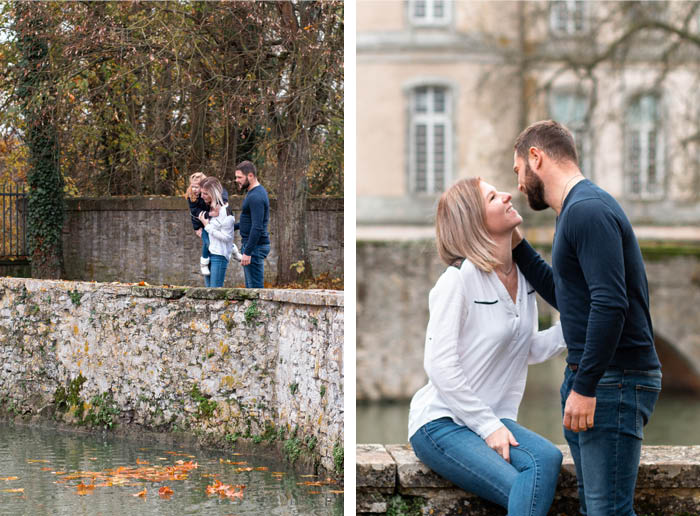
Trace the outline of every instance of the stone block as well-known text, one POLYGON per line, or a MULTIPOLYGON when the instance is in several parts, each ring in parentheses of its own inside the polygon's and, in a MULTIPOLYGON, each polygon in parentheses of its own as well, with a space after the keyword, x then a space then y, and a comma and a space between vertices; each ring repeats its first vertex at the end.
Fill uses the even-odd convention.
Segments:
POLYGON ((451 487, 452 483, 444 479, 435 473, 419 460, 418 460, 409 444, 402 445, 386 445, 386 449, 393 459, 397 468, 398 482, 401 488, 420 488, 424 487, 439 488, 444 488, 451 487))
POLYGON ((388 508, 387 500, 385 495, 377 491, 364 491, 356 494, 356 510, 357 514, 383 514, 387 512, 388 508))
POLYGON ((373 444, 365 444, 363 445, 357 445, 356 458, 356 485, 359 487, 369 487, 377 489, 387 489, 391 491, 396 487, 396 475, 397 469, 396 464, 391 456, 383 445, 373 444))

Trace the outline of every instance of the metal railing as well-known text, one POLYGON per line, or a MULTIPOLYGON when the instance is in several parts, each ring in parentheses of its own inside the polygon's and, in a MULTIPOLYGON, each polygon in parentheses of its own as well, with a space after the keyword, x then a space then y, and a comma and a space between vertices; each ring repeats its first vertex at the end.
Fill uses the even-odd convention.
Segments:
POLYGON ((22 183, 9 183, 0 186, 0 207, 2 210, 2 237, 0 241, 0 260, 24 259, 28 258, 26 231, 26 216, 27 212, 26 191, 26 185, 22 183))

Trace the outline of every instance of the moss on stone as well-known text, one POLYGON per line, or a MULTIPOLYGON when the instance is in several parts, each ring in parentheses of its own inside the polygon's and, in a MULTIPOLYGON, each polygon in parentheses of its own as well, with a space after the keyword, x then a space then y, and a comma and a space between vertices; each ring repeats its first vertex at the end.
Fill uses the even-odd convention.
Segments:
POLYGON ((693 257, 700 260, 700 245, 694 244, 688 244, 666 243, 663 242, 657 243, 644 242, 640 246, 644 260, 658 262, 677 257, 693 257))
POLYGON ((227 300, 250 300, 259 299, 259 293, 257 289, 236 288, 232 288, 227 290, 227 300))

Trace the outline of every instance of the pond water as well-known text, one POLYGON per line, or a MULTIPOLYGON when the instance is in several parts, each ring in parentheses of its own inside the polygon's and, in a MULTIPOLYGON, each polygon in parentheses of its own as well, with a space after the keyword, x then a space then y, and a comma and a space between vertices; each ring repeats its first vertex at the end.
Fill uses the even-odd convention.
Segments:
MULTIPOLYGON (((558 388, 563 376, 563 358, 529 367, 528 385, 519 410, 518 422, 545 437, 555 444, 565 444, 562 430, 560 400, 558 388)), ((700 426, 700 398, 662 391, 660 398, 650 421, 644 430, 644 445, 700 445, 700 435, 697 430, 700 426)), ((409 401, 393 403, 378 402, 357 404, 357 443, 399 444, 408 442, 407 430, 409 401)))
POLYGON ((260 458, 212 450, 175 448, 155 441, 120 438, 114 436, 70 433, 44 427, 28 427, 0 421, 0 515, 25 515, 49 514, 66 516, 132 514, 141 516, 201 514, 214 515, 299 515, 338 516, 343 514, 342 487, 315 476, 297 474, 284 465, 260 458), (173 492, 169 495, 158 491, 166 486, 173 492), (213 494, 207 494, 207 486, 212 486, 213 494))

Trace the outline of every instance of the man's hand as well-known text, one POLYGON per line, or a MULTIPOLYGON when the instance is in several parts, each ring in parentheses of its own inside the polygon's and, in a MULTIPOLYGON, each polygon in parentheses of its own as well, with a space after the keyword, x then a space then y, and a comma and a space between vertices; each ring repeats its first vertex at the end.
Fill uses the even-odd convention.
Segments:
POLYGON ((246 266, 250 264, 251 262, 251 256, 244 254, 242 255, 241 264, 242 266, 246 266))
POLYGON ((202 234, 202 228, 200 228, 194 232, 197 234, 197 236, 201 238, 202 234))
POLYGON ((486 444, 500 455, 508 462, 510 462, 510 446, 518 446, 519 444, 515 439, 511 432, 504 426, 490 434, 485 440, 486 444))
POLYGON ((594 416, 596 404, 596 398, 581 395, 572 390, 566 402, 565 407, 563 422, 564 427, 574 432, 585 431, 594 426, 594 416))

